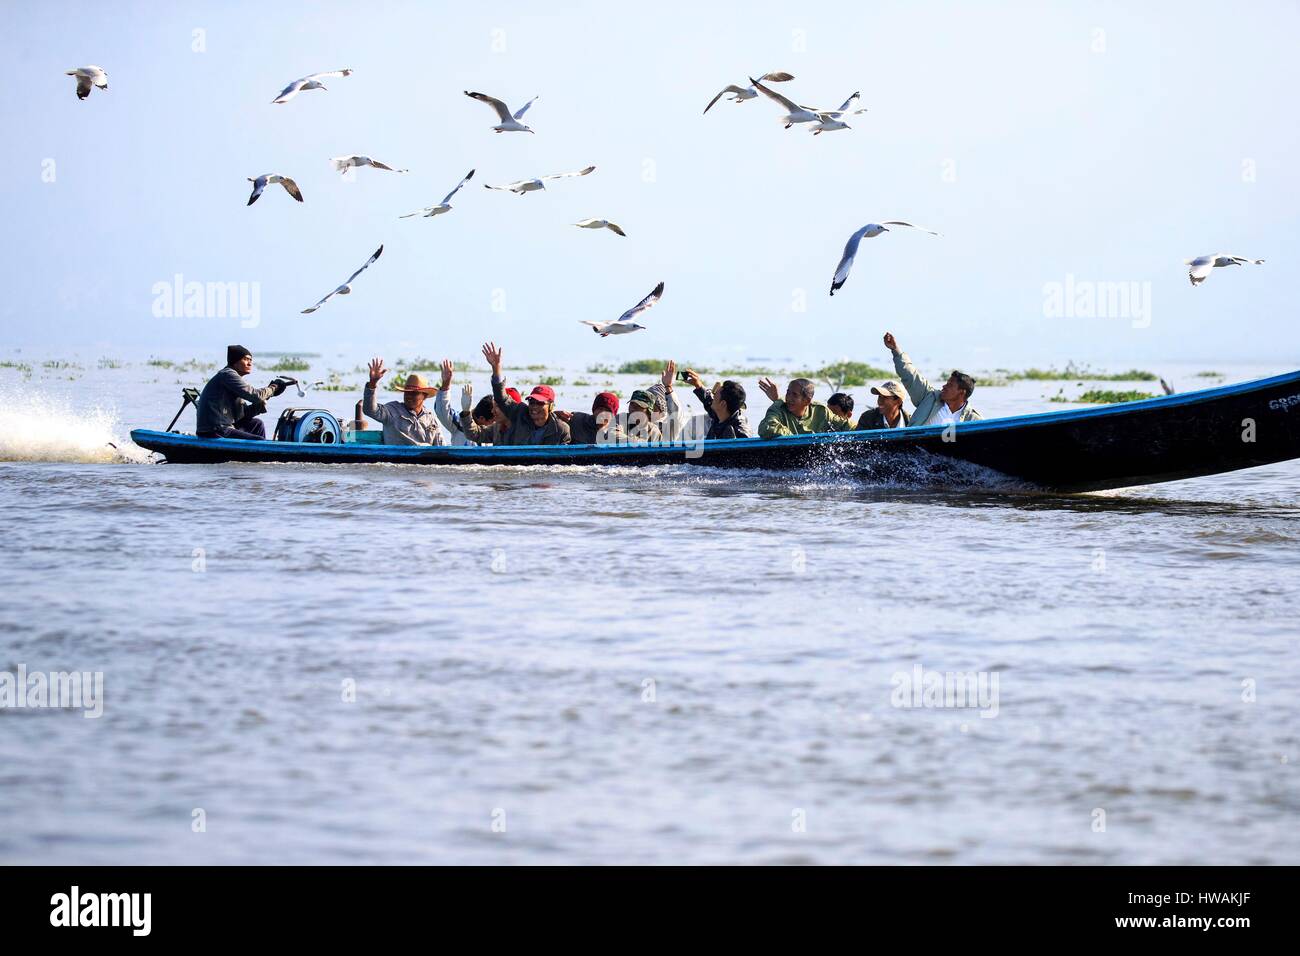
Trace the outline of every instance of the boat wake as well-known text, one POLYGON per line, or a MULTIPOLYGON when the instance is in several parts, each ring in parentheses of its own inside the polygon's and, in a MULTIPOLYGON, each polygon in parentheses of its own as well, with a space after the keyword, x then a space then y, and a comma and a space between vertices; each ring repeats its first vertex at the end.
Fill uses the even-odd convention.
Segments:
POLYGON ((69 402, 24 392, 17 394, 0 394, 0 462, 138 463, 151 461, 150 455, 123 436, 125 429, 119 429, 116 413, 99 407, 74 406, 69 402))

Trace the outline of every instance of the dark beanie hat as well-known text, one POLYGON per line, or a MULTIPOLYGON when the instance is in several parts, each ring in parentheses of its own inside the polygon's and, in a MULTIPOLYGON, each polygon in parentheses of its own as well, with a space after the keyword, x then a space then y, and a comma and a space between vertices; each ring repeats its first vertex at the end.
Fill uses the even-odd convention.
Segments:
POLYGON ((227 349, 227 365, 232 366, 238 361, 247 356, 251 356, 252 352, 240 345, 229 345, 227 349))

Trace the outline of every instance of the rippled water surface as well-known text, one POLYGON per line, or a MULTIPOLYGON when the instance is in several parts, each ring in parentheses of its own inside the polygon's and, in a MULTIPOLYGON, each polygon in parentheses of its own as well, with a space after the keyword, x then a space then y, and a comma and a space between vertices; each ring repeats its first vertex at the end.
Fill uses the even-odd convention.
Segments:
MULTIPOLYGON (((0 709, 0 861, 11 863, 708 863, 1294 863, 1300 860, 1297 817, 1300 464, 1100 495, 1049 497, 937 492, 866 485, 835 475, 647 469, 152 465, 122 443, 127 428, 166 424, 177 386, 127 367, 73 380, 7 377, 0 501, 8 520, 1 550, 0 669, 102 671, 103 717, 68 710, 0 709), (998 679, 995 708, 894 707, 897 676, 973 670, 998 679), (102 404, 103 420, 73 422, 74 387, 102 404)), ((985 390, 985 415, 1048 409, 1044 384, 985 390)), ((357 396, 330 395, 325 404, 343 411, 357 396)))

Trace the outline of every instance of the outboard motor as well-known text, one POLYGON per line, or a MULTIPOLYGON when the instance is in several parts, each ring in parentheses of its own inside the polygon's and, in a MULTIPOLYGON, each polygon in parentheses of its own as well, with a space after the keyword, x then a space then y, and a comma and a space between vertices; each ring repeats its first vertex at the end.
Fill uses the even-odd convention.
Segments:
POLYGON ((288 408, 282 412, 275 428, 274 440, 278 441, 332 444, 341 442, 343 431, 338 420, 331 412, 321 409, 304 409, 288 408))

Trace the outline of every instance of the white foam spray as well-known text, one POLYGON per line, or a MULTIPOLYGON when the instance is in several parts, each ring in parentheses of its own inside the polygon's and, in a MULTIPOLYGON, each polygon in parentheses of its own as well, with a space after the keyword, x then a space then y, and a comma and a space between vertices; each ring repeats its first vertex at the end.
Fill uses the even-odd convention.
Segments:
POLYGON ((0 393, 0 461, 42 461, 90 463, 150 462, 148 453, 119 435, 120 428, 115 413, 97 406, 74 406, 68 401, 25 391, 15 394, 0 393))

